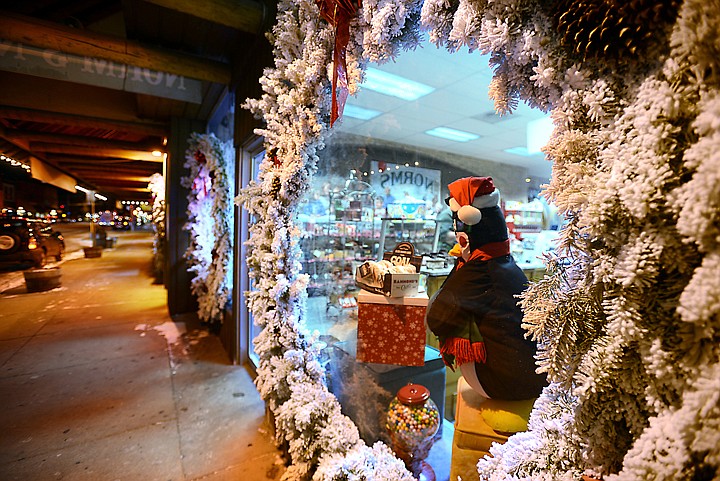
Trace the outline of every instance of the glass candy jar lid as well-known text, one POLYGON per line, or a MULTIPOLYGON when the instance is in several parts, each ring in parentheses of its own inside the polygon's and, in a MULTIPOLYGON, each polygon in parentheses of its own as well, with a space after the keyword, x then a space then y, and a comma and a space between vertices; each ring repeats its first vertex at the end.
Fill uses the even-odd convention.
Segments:
POLYGON ((430 398, 430 391, 425 387, 418 384, 409 383, 398 390, 397 398, 402 404, 409 405, 417 405, 422 404, 430 398))

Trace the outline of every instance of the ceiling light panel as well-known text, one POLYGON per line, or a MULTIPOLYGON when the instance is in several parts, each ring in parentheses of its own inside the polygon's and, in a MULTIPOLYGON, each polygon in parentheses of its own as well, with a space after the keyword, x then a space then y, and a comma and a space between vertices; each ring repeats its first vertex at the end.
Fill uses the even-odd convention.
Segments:
POLYGON ((362 107, 352 104, 346 104, 343 113, 344 117, 349 117, 360 120, 370 120, 382 114, 380 111, 366 108, 362 107))
POLYGON ((409 101, 414 101, 434 91, 434 87, 393 74, 379 70, 375 68, 368 68, 365 73, 365 80, 361 83, 361 88, 371 90, 383 94, 409 101))
POLYGON ((467 142, 481 138, 480 136, 472 133, 454 129, 445 127, 437 127, 432 129, 425 131, 426 134, 437 137, 458 142, 467 142))
POLYGON ((508 148, 504 150, 506 152, 510 154, 519 156, 528 157, 540 155, 541 157, 543 153, 539 153, 541 154, 531 152, 524 146, 515 146, 517 147, 508 148))

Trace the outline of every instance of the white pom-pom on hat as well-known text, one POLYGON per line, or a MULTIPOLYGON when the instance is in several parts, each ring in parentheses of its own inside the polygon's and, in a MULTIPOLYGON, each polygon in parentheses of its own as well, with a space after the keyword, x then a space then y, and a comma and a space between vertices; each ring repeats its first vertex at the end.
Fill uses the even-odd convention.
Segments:
POLYGON ((475 225, 479 223, 482 218, 482 214, 480 210, 476 207, 471 205, 466 205, 461 207, 460 207, 457 213, 458 218, 465 224, 470 225, 475 225))

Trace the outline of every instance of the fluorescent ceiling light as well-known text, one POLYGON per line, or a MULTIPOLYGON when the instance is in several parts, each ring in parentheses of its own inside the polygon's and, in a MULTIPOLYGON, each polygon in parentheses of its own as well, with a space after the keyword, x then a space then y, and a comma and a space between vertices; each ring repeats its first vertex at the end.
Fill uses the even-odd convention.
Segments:
POLYGON ((95 192, 95 197, 103 201, 107 201, 109 199, 103 195, 96 193, 95 192))
POLYGON ((75 185, 75 189, 78 191, 84 192, 85 193, 89 193, 89 190, 78 185, 75 185))
POLYGON ((383 94, 393 96, 405 100, 412 101, 429 94, 435 90, 433 87, 373 68, 368 68, 365 72, 365 80, 362 82, 361 87, 383 94))
POLYGON ((526 157, 531 157, 536 156, 543 153, 539 152, 531 152, 524 146, 513 147, 514 148, 505 149, 504 151, 511 154, 526 157))
POLYGON ((379 116, 382 112, 370 109, 360 107, 350 104, 346 104, 342 115, 349 117, 362 120, 369 120, 379 116))
POLYGON ((426 134, 437 137, 454 141, 461 142, 466 142, 480 138, 479 135, 454 129, 443 127, 438 127, 433 129, 425 131, 426 134))
POLYGON ((527 151, 532 154, 541 152, 541 148, 546 145, 550 138, 554 128, 551 118, 549 116, 534 120, 527 123, 526 131, 527 141, 527 151))

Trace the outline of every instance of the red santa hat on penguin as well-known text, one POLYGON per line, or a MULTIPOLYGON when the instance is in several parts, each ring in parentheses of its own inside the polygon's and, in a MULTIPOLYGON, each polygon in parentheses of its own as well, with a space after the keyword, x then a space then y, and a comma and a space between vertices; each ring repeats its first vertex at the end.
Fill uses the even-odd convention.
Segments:
POLYGON ((495 186, 491 177, 465 177, 457 180, 448 185, 450 196, 446 201, 452 212, 456 214, 459 220, 468 225, 476 225, 482 220, 482 214, 480 209, 495 206, 499 204, 500 192, 495 186))

